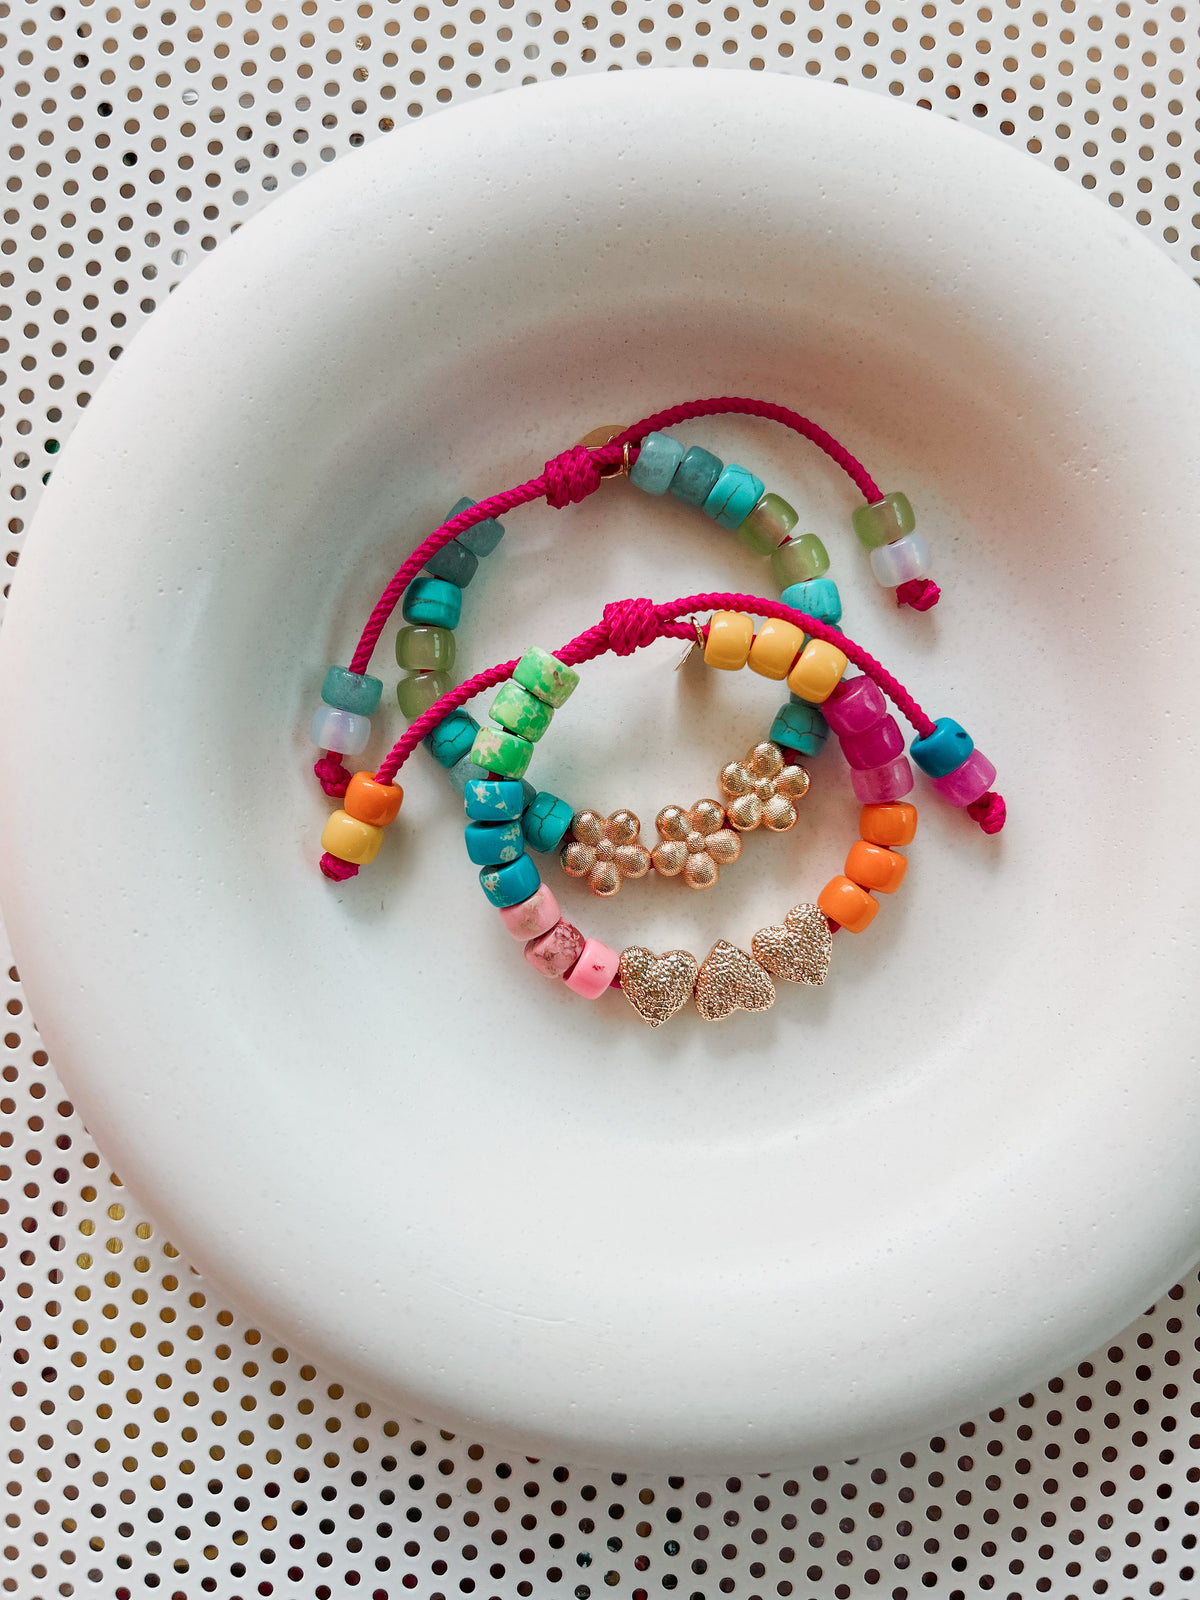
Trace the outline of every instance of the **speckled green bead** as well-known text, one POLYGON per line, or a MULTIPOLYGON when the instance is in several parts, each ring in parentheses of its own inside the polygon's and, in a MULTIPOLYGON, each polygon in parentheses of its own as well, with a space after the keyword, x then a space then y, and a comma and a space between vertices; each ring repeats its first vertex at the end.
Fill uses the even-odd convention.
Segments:
POLYGON ((533 755, 533 744, 520 736, 498 727, 484 726, 477 732, 470 754, 471 761, 479 768, 512 778, 521 778, 526 771, 533 755))
POLYGON ((454 667, 456 652, 454 633, 449 629, 424 625, 409 625, 399 630, 396 640, 396 657, 399 667, 411 672, 432 671, 449 671, 454 667))
MULTIPOLYGON (((491 554, 503 537, 505 531, 503 525, 495 519, 488 519, 456 536, 456 542, 478 558, 483 558, 491 554)), ((455 504, 446 521, 471 508, 477 503, 464 496, 455 504)))
MULTIPOLYGON (((468 755, 479 727, 478 722, 465 711, 459 710, 449 714, 423 741, 424 746, 441 766, 448 769, 468 755)), ((473 770, 471 776, 476 777, 478 772, 473 770)))
POLYGON ((890 492, 877 502, 864 505, 856 509, 852 515, 853 530, 863 546, 869 550, 898 541, 916 528, 915 516, 910 503, 902 492, 890 492))
POLYGON ((518 684, 510 680, 500 686, 489 708, 490 717, 502 727, 534 743, 540 739, 548 727, 553 716, 553 708, 537 698, 518 684))
POLYGON ((382 693, 382 681, 369 675, 353 673, 337 665, 330 665, 323 681, 322 699, 327 705, 356 715, 371 716, 379 706, 382 693))
POLYGON ((456 540, 450 540, 425 561, 425 570, 434 576, 463 589, 470 583, 478 568, 478 557, 469 549, 456 540))
POLYGON ((770 560, 772 573, 781 590, 796 584, 820 577, 829 569, 830 559, 824 543, 815 535, 807 534, 792 540, 777 549, 770 560))
POLYGON ((526 807, 522 820, 524 835, 529 847, 543 853, 550 853, 557 850, 572 822, 573 809, 569 803, 547 792, 540 792, 526 807))
POLYGON ((577 672, 540 647, 533 647, 521 657, 513 674, 513 681, 550 707, 558 708, 568 699, 578 685, 579 677, 577 672))
POLYGON ((700 447, 693 446, 684 453, 669 486, 669 493, 685 503, 702 507, 719 479, 725 464, 719 458, 700 447))
POLYGON ((789 503, 774 493, 765 493, 737 528, 737 538, 757 554, 770 555, 787 540, 798 523, 798 513, 789 503))
POLYGON ((450 675, 444 672, 430 672, 407 676, 397 684, 397 699, 401 713, 410 722, 416 720, 452 687, 450 675))

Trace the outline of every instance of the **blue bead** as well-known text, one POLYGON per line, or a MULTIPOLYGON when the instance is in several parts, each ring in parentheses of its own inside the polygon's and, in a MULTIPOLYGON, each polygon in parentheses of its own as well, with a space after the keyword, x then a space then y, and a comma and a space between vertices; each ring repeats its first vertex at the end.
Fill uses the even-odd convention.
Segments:
POLYGON ((768 737, 773 742, 807 756, 819 755, 829 736, 829 727, 818 707, 806 703, 792 701, 780 707, 771 725, 768 737))
POLYGON ((510 864, 496 867, 485 867, 480 871, 479 880, 485 894, 492 904, 500 908, 523 903, 536 892, 541 882, 537 867, 528 854, 523 854, 510 864))
MULTIPOLYGON (((456 536, 456 542, 478 558, 486 557, 497 547, 505 532, 503 525, 495 519, 488 519, 456 536)), ((474 506, 476 502, 464 497, 454 505, 447 520, 474 506)))
POLYGON ((523 811, 528 809, 535 799, 538 792, 535 785, 523 776, 520 780, 523 797, 523 811))
POLYGON ((571 824, 574 809, 565 801, 547 792, 540 792, 526 810, 522 820, 526 842, 530 847, 543 853, 550 853, 557 849, 571 824))
POLYGON ((784 589, 781 597, 783 602, 801 612, 836 627, 840 624, 843 613, 837 584, 825 577, 795 584, 784 589))
POLYGON ((478 567, 478 557, 456 540, 451 540, 425 562, 425 569, 434 576, 463 589, 470 583, 478 567))
POLYGON ((325 703, 337 709, 369 717, 379 708, 382 691, 382 681, 371 676, 356 674, 336 665, 330 665, 325 676, 322 689, 322 698, 325 703))
POLYGON ((442 767, 450 768, 469 752, 479 726, 475 719, 460 709, 450 714, 422 741, 425 747, 442 767))
POLYGON ((428 624, 454 629, 460 621, 462 606, 462 590, 442 579, 422 575, 414 579, 405 592, 402 604, 403 617, 407 622, 428 624))
POLYGON ((667 491, 684 454, 683 446, 663 433, 653 432, 646 436, 641 443, 640 452, 629 473, 630 482, 648 494, 661 495, 667 491))
POLYGON ((467 784, 465 792, 465 809, 467 817, 477 821, 494 822, 510 822, 519 820, 526 806, 522 783, 514 780, 493 780, 474 778, 467 784))
POLYGON ((704 503, 705 514, 727 529, 737 529, 752 510, 764 493, 764 483, 745 468, 732 464, 724 469, 704 503))
POLYGON ((910 746, 911 757, 924 772, 934 778, 946 776, 959 768, 974 751, 973 739, 954 719, 941 718, 936 720, 934 732, 927 737, 915 739, 910 746))
POLYGON ((470 821, 465 828, 465 839, 468 855, 475 864, 483 866, 509 865, 525 852, 524 838, 519 820, 504 822, 470 821))
POLYGON ((697 506, 702 506, 715 486, 725 465, 719 458, 700 447, 692 446, 685 452, 669 486, 669 492, 685 503, 697 506))

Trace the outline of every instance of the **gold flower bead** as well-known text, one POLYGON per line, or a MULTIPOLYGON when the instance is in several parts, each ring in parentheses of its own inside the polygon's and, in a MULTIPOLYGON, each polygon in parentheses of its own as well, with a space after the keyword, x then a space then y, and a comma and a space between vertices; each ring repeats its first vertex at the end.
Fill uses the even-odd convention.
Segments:
POLYGON ((616 895, 625 878, 642 878, 651 866, 651 855, 640 842, 641 823, 636 815, 623 808, 606 817, 589 810, 579 812, 573 817, 570 840, 563 847, 561 861, 564 871, 571 877, 588 879, 589 887, 594 894, 605 897, 616 895))
POLYGON ((736 860, 741 852, 741 840, 738 834, 725 826, 725 809, 714 799, 699 800, 689 811, 677 806, 667 806, 656 816, 655 825, 662 841, 650 855, 657 872, 665 876, 682 875, 692 888, 708 888, 718 881, 720 867, 736 860))
POLYGON ((774 831, 788 831, 797 821, 796 801, 807 793, 810 781, 807 771, 803 767, 787 765, 780 747, 773 742, 765 741, 753 747, 742 761, 728 764, 720 774, 720 786, 727 799, 726 816, 734 828, 744 832, 753 830, 761 824, 774 831))

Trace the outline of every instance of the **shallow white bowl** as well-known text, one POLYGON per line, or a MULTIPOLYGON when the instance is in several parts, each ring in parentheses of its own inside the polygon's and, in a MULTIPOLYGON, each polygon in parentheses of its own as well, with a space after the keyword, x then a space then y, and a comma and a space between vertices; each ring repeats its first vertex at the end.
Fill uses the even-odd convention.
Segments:
MULTIPOLYGON (((188 280, 122 359, 66 450, 32 533, 0 649, 4 911, 41 1030, 105 1153, 196 1263, 277 1332, 401 1408, 577 1459, 760 1468, 900 1439, 1019 1391, 1114 1331, 1197 1255, 1195 596, 1200 346, 1194 287, 1101 206, 997 143, 879 98, 762 75, 637 71, 510 93, 421 123, 314 178, 270 208, 188 280), (946 593, 935 614, 898 613, 873 583, 848 528, 855 494, 821 456, 769 424, 714 422, 680 432, 755 467, 829 542, 850 630, 906 678, 934 714, 955 714, 999 765, 1011 823, 994 841, 930 798, 904 890, 861 939, 840 935, 829 985, 711 1028, 690 1012, 652 1033, 614 993, 594 1007, 534 977, 479 894, 444 780, 422 753, 408 771, 406 808, 377 865, 338 888, 314 870, 326 802, 311 782, 306 727, 327 661, 346 660, 376 590, 455 498, 520 482, 586 429, 703 393, 748 393, 796 404, 844 437, 885 485, 911 493, 946 593)), ((612 485, 576 511, 521 511, 465 598, 463 670, 571 636, 616 595, 772 588, 766 566, 695 514, 612 485)), ((654 811, 713 791, 718 768, 763 734, 780 695, 761 679, 671 670, 675 647, 592 668, 540 751, 534 776, 576 803, 654 811)), ((784 839, 755 839, 714 895, 644 882, 601 904, 546 872, 585 928, 618 945, 742 943, 839 869, 857 817, 840 756, 822 757, 803 824, 784 839)), ((389 687, 372 756, 400 730, 389 687)))

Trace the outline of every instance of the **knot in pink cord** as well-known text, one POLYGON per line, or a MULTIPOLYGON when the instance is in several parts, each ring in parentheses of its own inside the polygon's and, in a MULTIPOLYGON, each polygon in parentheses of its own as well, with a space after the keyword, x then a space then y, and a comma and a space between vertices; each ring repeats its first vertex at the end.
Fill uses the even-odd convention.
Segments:
POLYGON ((658 614, 654 603, 647 598, 634 598, 610 603, 604 607, 603 620, 613 652, 623 656, 631 654, 639 648, 654 642, 660 635, 658 614))
POLYGON ((603 480, 600 469, 589 449, 583 446, 575 446, 546 463, 544 470, 547 502, 555 509, 578 503, 599 488, 603 480))
POLYGON ((329 879, 336 882, 344 881, 358 875, 359 867, 355 864, 342 860, 326 852, 321 858, 319 863, 321 872, 329 879))
POLYGON ((330 796, 339 798, 344 796, 352 776, 343 764, 330 754, 326 754, 314 764, 314 772, 326 794, 330 796))
POLYGON ((997 833, 1004 827, 1006 819, 1006 805, 1002 796, 995 792, 989 791, 966 808, 967 812, 980 826, 985 833, 991 835, 997 833))
POLYGON ((917 611, 926 612, 939 602, 941 592, 938 585, 930 579, 923 578, 910 580, 899 586, 896 591, 897 606, 908 606, 917 611))

